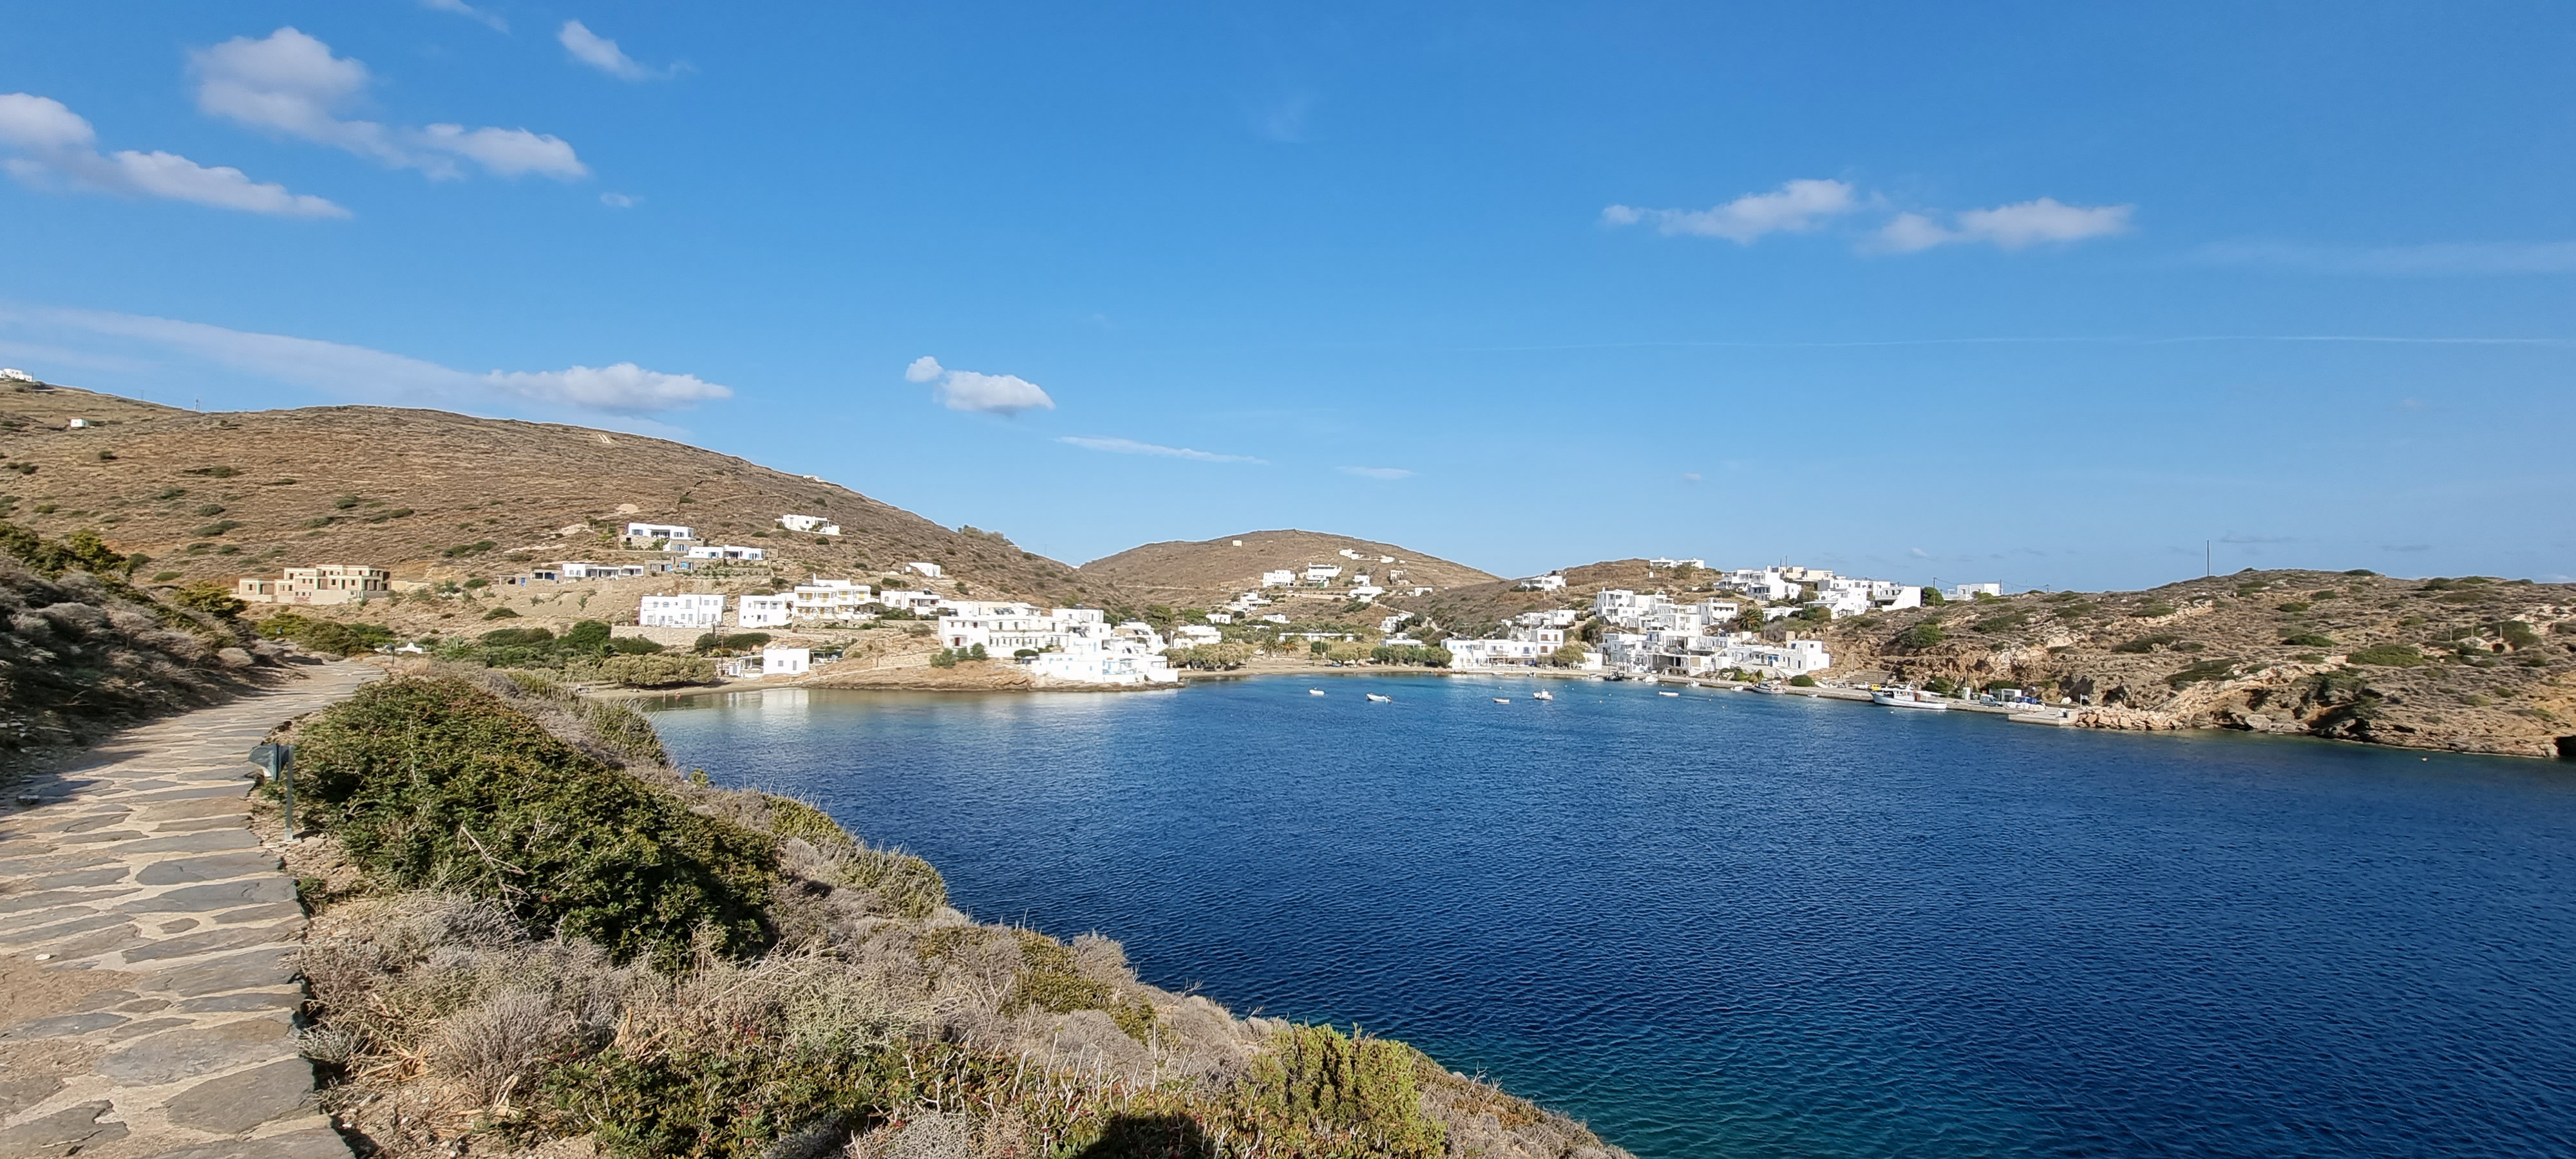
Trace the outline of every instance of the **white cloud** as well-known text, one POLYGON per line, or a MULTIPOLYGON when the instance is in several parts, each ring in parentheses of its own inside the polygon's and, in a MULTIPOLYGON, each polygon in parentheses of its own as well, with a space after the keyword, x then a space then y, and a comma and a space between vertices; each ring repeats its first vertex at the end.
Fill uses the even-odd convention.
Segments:
POLYGON ((1827 219, 1861 208, 1852 185, 1832 179, 1800 179, 1788 181, 1773 192, 1747 195, 1706 210, 1649 209, 1622 205, 1606 206, 1601 215, 1602 224, 1615 227, 1651 222, 1660 234, 1721 237, 1744 245, 1773 232, 1801 232, 1812 229, 1827 219))
POLYGON ((603 192, 599 198, 602 204, 614 208, 624 209, 633 207, 641 203, 643 199, 637 196, 611 192, 603 192))
POLYGON ((1345 473, 1366 478, 1381 480, 1396 480, 1410 477, 1415 473, 1408 469, 1380 467, 1345 466, 1338 469, 1345 473))
POLYGON ((475 128, 440 123, 414 130, 341 115, 363 97, 373 78, 362 61, 334 56, 327 44, 292 27, 282 27, 263 39, 240 37, 191 53, 191 67, 198 77, 197 104, 204 113, 283 135, 337 148, 395 167, 419 169, 436 180, 463 177, 459 157, 504 177, 533 173, 569 181, 589 174, 564 140, 523 129, 475 128))
POLYGON ((615 41, 595 34, 578 20, 569 20, 559 29, 558 40, 573 59, 622 80, 637 81, 666 78, 676 73, 677 68, 657 70, 643 65, 624 53, 615 41))
POLYGON ((904 373, 907 382, 934 383, 933 399, 953 410, 993 413, 1011 416, 1030 409, 1056 409, 1053 400, 1040 386, 1013 375, 993 375, 943 368, 934 357, 924 356, 909 363, 904 373))
POLYGON ((234 330, 201 323, 97 311, 0 309, 0 324, 52 333, 114 338, 295 385, 388 404, 464 406, 501 399, 534 402, 555 408, 632 416, 663 412, 732 396, 730 388, 683 374, 666 374, 625 362, 602 368, 575 366, 561 371, 472 373, 382 350, 312 339, 234 330))
POLYGON ((348 211, 324 198, 290 193, 281 184, 253 182, 238 168, 204 166, 173 153, 124 150, 102 155, 95 147, 95 128, 58 101, 26 93, 0 94, 0 145, 22 154, 4 161, 10 175, 31 186, 61 185, 98 192, 162 198, 227 209, 284 216, 348 217, 348 211))
POLYGON ((1901 213, 1878 232, 1875 248, 1887 252, 1916 252, 1947 243, 1986 242, 2011 251, 2042 243, 2066 243, 2129 232, 2134 205, 2072 206, 2044 197, 2032 201, 1958 212, 1954 225, 1945 227, 1923 213, 1901 213))
POLYGON ((685 374, 670 374, 643 369, 635 363, 628 362, 597 369, 577 365, 562 371, 532 372, 488 372, 483 380, 511 393, 544 402, 615 413, 646 413, 672 409, 731 397, 731 389, 685 374))
POLYGON ((2269 242, 2231 242, 2204 246, 2193 253, 2193 260, 2206 264, 2266 266, 2322 273, 2404 276, 2434 276, 2557 273, 2576 271, 2576 242, 2435 243, 2373 247, 2338 247, 2269 242))
POLYGON ((1166 446, 1122 438, 1061 436, 1056 441, 1086 449, 1114 453, 1176 458, 1205 462, 1266 464, 1265 460, 1249 456, 1214 453, 1187 448, 1166 446))
POLYGON ((418 0, 423 8, 464 16, 482 23, 496 31, 507 32, 507 22, 497 14, 475 8, 461 0, 418 0))

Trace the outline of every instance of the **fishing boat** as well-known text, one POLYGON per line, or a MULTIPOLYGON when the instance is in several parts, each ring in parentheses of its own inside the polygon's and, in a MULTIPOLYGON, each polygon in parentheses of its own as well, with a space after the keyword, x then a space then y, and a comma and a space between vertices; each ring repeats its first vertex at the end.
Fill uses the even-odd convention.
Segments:
POLYGON ((1907 709, 1930 710, 1946 710, 1949 706, 1949 701, 1934 694, 1903 686, 1876 688, 1872 693, 1872 702, 1879 705, 1907 709))
POLYGON ((1552 692, 1544 690, 1537 690, 1532 693, 1531 698, 1539 700, 1548 700, 1552 701, 1555 698, 1552 692))
POLYGON ((1763 680, 1751 686, 1748 690, 1757 693, 1777 695, 1786 694, 1787 690, 1786 686, 1775 680, 1763 680))
POLYGON ((1385 695, 1371 693, 1365 695, 1367 701, 1377 703, 1387 703, 1391 702, 1392 697, 1385 695))
POLYGON ((1511 702, 1508 698, 1494 697, 1496 698, 1491 698, 1494 703, 1503 704, 1507 704, 1511 702))
POLYGON ((1309 688, 1308 693, 1311 696, 1324 696, 1325 692, 1320 689, 1309 688))
POLYGON ((1659 691, 1657 695, 1665 697, 1679 697, 1681 694, 1675 691, 1659 691))

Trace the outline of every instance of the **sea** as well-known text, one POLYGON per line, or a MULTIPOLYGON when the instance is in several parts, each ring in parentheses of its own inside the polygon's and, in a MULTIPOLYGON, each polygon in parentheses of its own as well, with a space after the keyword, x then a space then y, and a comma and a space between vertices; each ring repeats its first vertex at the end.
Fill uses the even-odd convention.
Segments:
POLYGON ((2111 734, 1789 696, 1506 677, 1249 678, 1131 694, 923 694, 783 690, 705 695, 655 704, 653 721, 681 766, 819 804, 864 838, 926 856, 962 910, 1067 937, 1095 931, 1120 940, 1145 981, 1256 1013, 1389 1035, 1576 1119, 1639 1156, 2576 1156, 2576 766, 2237 734, 2111 734))

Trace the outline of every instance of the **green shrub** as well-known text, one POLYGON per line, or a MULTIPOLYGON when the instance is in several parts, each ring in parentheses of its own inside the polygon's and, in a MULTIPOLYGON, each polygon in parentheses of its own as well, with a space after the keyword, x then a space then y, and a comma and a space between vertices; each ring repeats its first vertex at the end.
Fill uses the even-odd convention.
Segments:
POLYGON ((1895 643, 1903 647, 1919 649, 1938 645, 1946 639, 1946 633, 1936 621, 1925 620, 1909 627, 1895 637, 1895 643))
POLYGON ((2284 613, 2301 613, 2310 610, 2312 604, 2303 600, 2286 602, 2278 605, 2277 610, 2284 613))
POLYGON ((1389 1040, 1346 1037, 1330 1027, 1296 1026, 1276 1033, 1270 1052, 1258 1057, 1237 1095, 1244 1124, 1277 1154, 1322 1157, 1381 1156, 1430 1159, 1444 1154, 1445 1129, 1421 1110, 1420 1071, 1428 1062, 1410 1047, 1389 1040))
POLYGON ((2137 609, 2131 614, 2138 618, 2158 618, 2175 614, 2176 608, 2170 604, 2159 601, 2152 602, 2137 609))
POLYGON ((2179 637, 2169 634, 2151 634, 2137 637, 2114 646, 2109 650, 2115 653, 2130 654, 2141 654, 2153 652, 2157 647, 2173 644, 2179 637))
POLYGON ((957 657, 952 649, 942 648, 930 657, 929 665, 934 668, 942 669, 953 668, 957 662, 957 657))
POLYGON ((361 623, 347 624, 334 621, 313 619, 291 611, 278 613, 258 623, 258 631, 267 638, 288 640, 310 651, 333 655, 360 655, 392 643, 396 638, 390 630, 379 625, 361 623))
POLYGON ((479 645, 492 648, 520 647, 550 644, 555 638, 551 630, 541 627, 498 629, 484 633, 478 640, 479 645))
POLYGON ((2369 646, 2349 653, 2346 660, 2351 664, 2389 667, 2409 667, 2420 666, 2428 661, 2412 646, 2392 643, 2369 646))
POLYGON ((1801 674, 1792 677, 1787 683, 1795 687, 1815 687, 1818 683, 1811 675, 1801 674))
POLYGON ((1034 930, 1013 930, 1021 948, 1023 967, 1004 1011, 1033 1006, 1054 1014, 1091 1009, 1107 1010, 1112 1005, 1113 991, 1107 983, 1081 975, 1070 948, 1034 930))
POLYGON ((596 678, 604 682, 635 688, 656 688, 715 683, 719 677, 715 661, 702 657, 666 653, 662 654, 623 654, 604 658, 596 664, 596 678))
POLYGON ((915 920, 929 917, 947 904, 943 877, 926 861, 913 855, 860 845, 856 854, 840 868, 837 884, 874 893, 895 916, 915 920))
POLYGON ((2508 620, 2498 626, 2500 636, 2508 644, 2517 649, 2533 647, 2540 642, 2540 636, 2530 623, 2519 620, 2508 620))
POLYGON ((581 754, 485 689, 455 678, 396 678, 375 683, 303 727, 299 739, 300 790, 353 859, 392 889, 442 888, 500 901, 532 928, 597 941, 621 961, 644 955, 667 969, 685 963, 701 930, 717 952, 738 955, 761 951, 771 940, 762 915, 779 875, 774 838, 688 809, 682 801, 581 754))
POLYGON ((248 608, 248 604, 234 596, 231 591, 210 581, 199 581, 171 594, 170 600, 179 606, 229 620, 236 618, 248 608))
POLYGON ((694 642, 693 649, 701 654, 739 652, 759 648, 769 643, 773 637, 764 632, 749 632, 728 634, 720 632, 710 632, 702 635, 694 642))
POLYGON ((2281 642, 2285 645, 2318 648, 2329 648, 2337 646, 2336 641, 2325 635, 2313 632, 2301 632, 2284 637, 2281 642))
POLYGON ((1972 628, 1979 633, 1993 633, 2017 629, 2026 625, 2030 619, 2028 611, 2016 610, 1978 619, 1972 623, 1972 628))
POLYGON ((507 607, 495 607, 483 615, 482 620, 488 621, 512 618, 519 618, 519 613, 507 607))

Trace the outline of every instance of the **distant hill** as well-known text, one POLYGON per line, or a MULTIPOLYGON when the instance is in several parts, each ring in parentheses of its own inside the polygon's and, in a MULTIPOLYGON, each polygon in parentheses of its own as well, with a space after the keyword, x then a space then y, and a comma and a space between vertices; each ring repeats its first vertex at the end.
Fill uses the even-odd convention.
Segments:
POLYGON ((1341 565, 1349 573, 1366 572, 1382 586, 1424 585, 1441 588, 1497 582, 1493 574, 1396 545, 1344 536, 1290 529, 1257 531, 1203 541, 1169 541, 1147 544, 1081 565, 1080 575, 1110 581, 1137 599, 1159 602, 1213 600, 1256 587, 1264 570, 1301 569, 1311 563, 1341 565), (1356 560, 1338 553, 1345 551, 1360 557, 1356 560))
POLYGON ((952 530, 849 489, 673 441, 564 425, 476 418, 430 410, 351 406, 204 414, 65 387, 13 384, 0 390, 0 515, 52 536, 95 527, 120 551, 150 555, 137 581, 222 580, 320 561, 388 566, 402 579, 491 577, 558 560, 632 561, 667 557, 618 549, 609 533, 631 519, 691 525, 702 541, 765 547, 779 575, 864 578, 915 560, 937 563, 972 590, 1041 600, 1111 602, 1113 593, 1068 565, 1022 551, 998 534, 952 530), (774 522, 787 512, 827 516, 845 531, 834 538, 788 533, 774 522))

